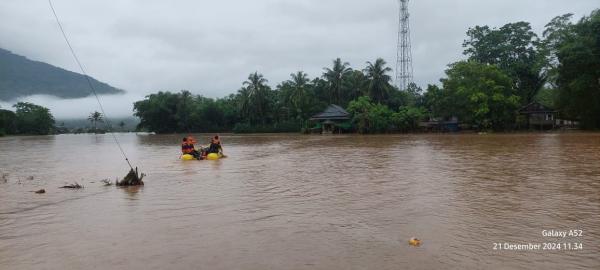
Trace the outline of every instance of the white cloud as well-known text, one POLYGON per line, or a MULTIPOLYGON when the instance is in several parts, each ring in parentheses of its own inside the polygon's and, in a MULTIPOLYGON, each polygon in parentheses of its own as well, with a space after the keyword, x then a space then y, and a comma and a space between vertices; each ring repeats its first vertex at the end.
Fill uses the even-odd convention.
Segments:
MULTIPOLYGON (((0 108, 14 110, 12 106, 18 102, 28 102, 41 105, 50 109, 50 111, 56 119, 85 118, 92 112, 101 110, 94 96, 84 98, 72 99, 60 99, 52 96, 40 95, 35 95, 6 102, 0 102, 0 108)), ((132 100, 140 100, 144 97, 134 93, 129 93, 124 95, 107 95, 99 97, 108 117, 113 118, 129 117, 132 116, 133 107, 132 100)))

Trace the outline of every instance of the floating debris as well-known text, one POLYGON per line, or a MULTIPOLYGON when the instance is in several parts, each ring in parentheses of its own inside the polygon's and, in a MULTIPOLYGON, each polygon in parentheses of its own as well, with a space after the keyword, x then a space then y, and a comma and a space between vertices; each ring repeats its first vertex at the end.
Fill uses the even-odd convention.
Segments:
POLYGON ((421 240, 418 239, 414 237, 413 237, 408 241, 409 245, 414 246, 420 246, 421 244, 421 240))
POLYGON ((5 183, 9 182, 8 181, 8 178, 9 174, 7 173, 3 173, 1 176, 2 181, 5 183))
POLYGON ((136 166, 135 171, 132 168, 127 175, 126 175, 122 181, 116 181, 116 185, 119 186, 140 186, 145 184, 142 180, 145 175, 143 172, 141 175, 138 173, 138 169, 136 166))
POLYGON ((74 189, 79 189, 84 188, 84 187, 76 182, 72 183, 74 184, 66 185, 58 188, 74 189))
POLYGON ((104 186, 111 186, 113 183, 108 179, 104 179, 99 182, 102 182, 104 186))
POLYGON ((45 189, 41 189, 34 192, 37 194, 42 194, 46 192, 45 189))
POLYGON ((28 175, 27 180, 34 180, 34 176, 29 176, 28 175))

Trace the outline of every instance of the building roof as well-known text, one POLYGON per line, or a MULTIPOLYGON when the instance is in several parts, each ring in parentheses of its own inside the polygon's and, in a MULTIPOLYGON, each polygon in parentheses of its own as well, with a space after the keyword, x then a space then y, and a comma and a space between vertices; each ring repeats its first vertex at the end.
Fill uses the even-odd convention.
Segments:
POLYGON ((346 120, 350 119, 350 113, 349 113, 341 107, 337 105, 333 104, 331 104, 322 112, 312 116, 309 120, 346 120))
POLYGON ((556 113, 557 111, 553 109, 547 107, 538 102, 531 102, 517 111, 521 114, 541 113, 556 113))

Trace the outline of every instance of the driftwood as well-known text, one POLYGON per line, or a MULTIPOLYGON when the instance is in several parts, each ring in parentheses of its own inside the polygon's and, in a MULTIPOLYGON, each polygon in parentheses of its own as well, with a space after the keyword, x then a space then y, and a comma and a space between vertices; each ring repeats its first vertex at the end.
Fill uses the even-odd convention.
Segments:
POLYGON ((66 185, 58 188, 73 189, 80 189, 84 187, 76 182, 72 183, 74 184, 66 185))
POLYGON ((115 184, 118 186, 137 186, 144 185, 144 183, 142 180, 145 175, 142 172, 141 176, 138 172, 138 168, 136 166, 135 171, 132 168, 127 175, 126 175, 122 181, 117 180, 115 184))
POLYGON ((35 192, 35 193, 40 194, 42 194, 46 192, 45 189, 41 189, 36 191, 35 192))

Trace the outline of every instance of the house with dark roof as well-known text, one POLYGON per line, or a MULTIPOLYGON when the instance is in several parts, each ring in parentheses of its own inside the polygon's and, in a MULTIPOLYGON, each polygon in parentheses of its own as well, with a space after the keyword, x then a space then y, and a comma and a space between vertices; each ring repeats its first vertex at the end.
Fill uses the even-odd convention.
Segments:
POLYGON ((559 112, 551 108, 545 106, 538 102, 532 102, 518 110, 519 114, 525 117, 526 121, 526 129, 551 129, 555 128, 556 124, 556 120, 559 112))
POLYGON ((428 117, 427 121, 423 121, 419 122, 419 127, 422 131, 437 132, 456 132, 460 130, 458 118, 455 116, 450 117, 444 117, 446 118, 438 117, 428 117))
POLYGON ((331 104, 322 112, 312 116, 310 119, 311 121, 315 122, 315 126, 310 130, 324 134, 341 133, 344 131, 348 131, 352 128, 351 123, 351 115, 346 110, 339 106, 334 104, 331 104))

